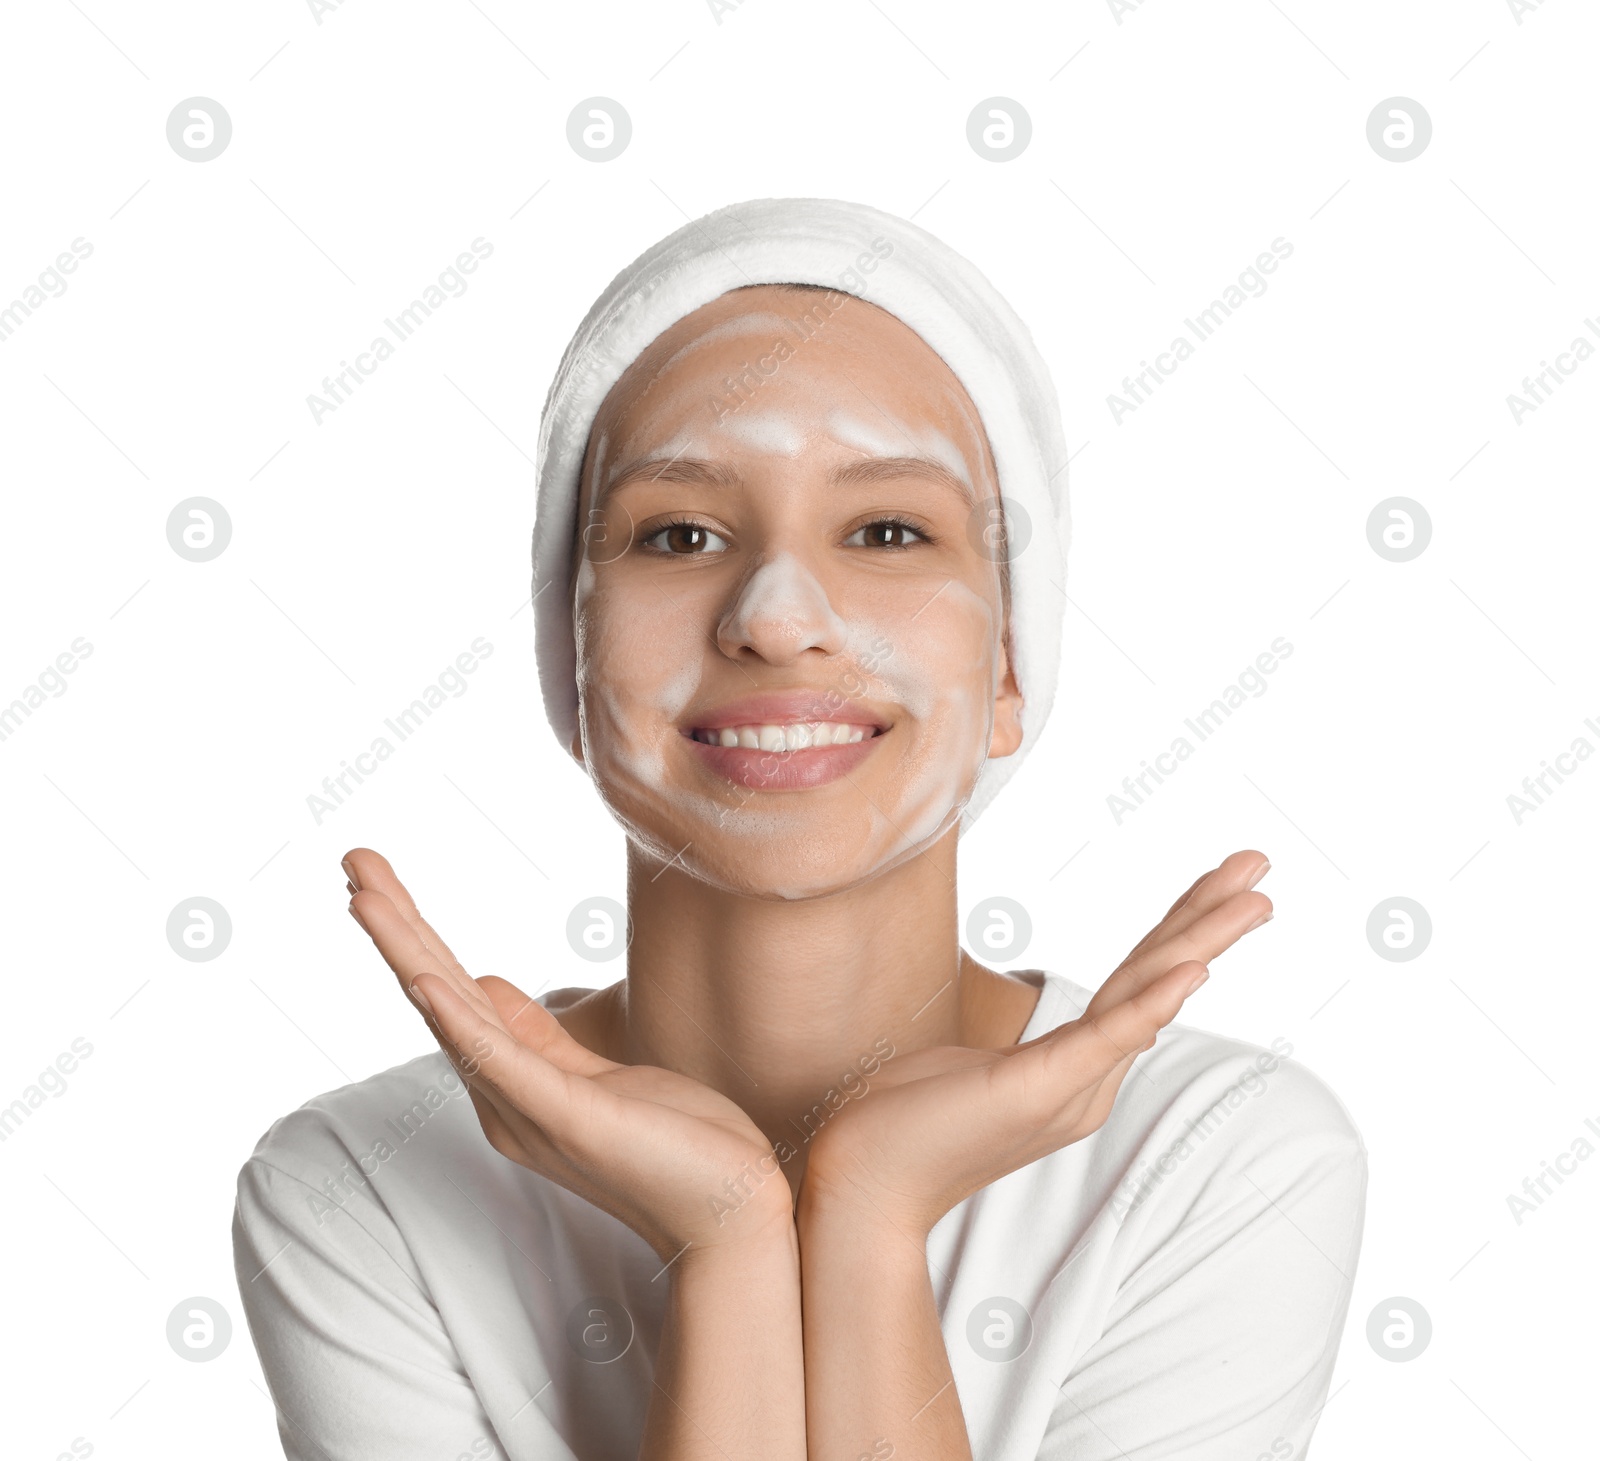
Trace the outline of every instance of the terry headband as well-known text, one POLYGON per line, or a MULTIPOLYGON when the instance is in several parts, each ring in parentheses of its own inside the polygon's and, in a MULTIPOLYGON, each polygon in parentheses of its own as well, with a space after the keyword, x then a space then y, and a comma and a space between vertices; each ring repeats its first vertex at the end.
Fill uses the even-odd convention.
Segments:
POLYGON ((538 444, 536 519, 532 543, 536 657, 545 709, 558 741, 568 751, 579 726, 570 570, 582 465, 592 424, 607 394, 631 363, 670 325, 729 290, 750 284, 801 283, 826 286, 879 306, 909 326, 943 359, 971 397, 988 435, 1004 505, 1009 546, 1011 663, 1023 699, 1021 745, 1014 755, 987 760, 961 817, 960 832, 967 831, 1034 745, 1052 707, 1058 680, 1070 521, 1065 469, 1067 451, 1052 377, 1023 322, 975 265, 921 227, 876 208, 844 200, 780 198, 733 203, 692 221, 649 247, 617 275, 590 308, 565 351, 544 404, 538 444))

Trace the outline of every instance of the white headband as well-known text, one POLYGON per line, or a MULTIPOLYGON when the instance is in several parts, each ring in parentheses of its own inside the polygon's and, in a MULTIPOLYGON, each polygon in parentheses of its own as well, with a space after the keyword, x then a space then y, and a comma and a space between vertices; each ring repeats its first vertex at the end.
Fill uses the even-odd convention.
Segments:
POLYGON ((744 285, 787 282, 826 285, 884 308, 914 330, 952 369, 978 410, 991 446, 1006 511, 1010 562, 1012 668, 1023 699, 1021 745, 1014 755, 987 760, 960 820, 965 833, 1040 736, 1058 681, 1070 524, 1065 468, 1067 454, 1058 401, 1049 370, 1021 319, 972 263, 916 224, 867 205, 840 200, 781 198, 734 203, 689 223, 656 243, 616 275, 585 316, 565 352, 544 404, 538 447, 538 491, 533 549, 536 656, 546 714, 563 749, 569 749, 579 726, 570 574, 582 464, 592 424, 607 394, 631 363, 669 326, 727 291, 744 285))

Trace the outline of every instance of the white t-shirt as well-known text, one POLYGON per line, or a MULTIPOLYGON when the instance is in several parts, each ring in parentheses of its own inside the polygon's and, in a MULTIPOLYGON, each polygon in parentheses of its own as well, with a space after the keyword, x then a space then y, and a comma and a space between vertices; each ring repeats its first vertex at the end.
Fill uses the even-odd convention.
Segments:
MULTIPOLYGON (((1174 1023, 1128 1072, 1107 1123, 1095 1134, 1005 1176, 949 1211, 928 1237, 929 1270, 973 1454, 981 1461, 1283 1461, 1303 1456, 1330 1383, 1361 1242, 1367 1174, 1365 1145, 1341 1103, 1315 1075, 1273 1051, 1174 1023)), ((636 1461, 669 1282, 650 1246, 618 1220, 493 1150, 452 1067, 438 1050, 313 1100, 273 1124, 240 1172, 234 1230, 236 1272, 248 1322, 277 1406, 280 1435, 290 1461, 636 1461)), ((1022 1042, 1080 1015, 1092 993, 1055 973, 1026 972, 1042 993, 1022 1042)))

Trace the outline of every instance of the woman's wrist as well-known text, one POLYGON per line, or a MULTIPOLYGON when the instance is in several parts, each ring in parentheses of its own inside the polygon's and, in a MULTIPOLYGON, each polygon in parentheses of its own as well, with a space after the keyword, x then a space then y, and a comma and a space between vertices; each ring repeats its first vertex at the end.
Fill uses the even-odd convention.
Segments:
POLYGON ((804 1360, 799 1246, 787 1201, 778 1211, 740 1211, 751 1222, 723 1241, 693 1241, 665 1264, 668 1300, 640 1456, 651 1461, 673 1461, 688 1456, 760 1457, 767 1461, 806 1461, 804 1360))
POLYGON ((762 1309, 783 1309, 792 1295, 797 1301, 801 1278, 801 1251, 792 1222, 786 1232, 777 1229, 732 1243, 709 1246, 692 1245, 665 1270, 676 1300, 692 1304, 730 1305, 747 1314, 752 1305, 762 1309))
POLYGON ((872 1194, 859 1184, 831 1180, 819 1168, 808 1169, 795 1210, 795 1227, 803 1256, 808 1245, 825 1239, 831 1245, 846 1236, 853 1248, 880 1254, 887 1261, 925 1262, 927 1236, 933 1224, 925 1216, 891 1207, 880 1194, 872 1194))
POLYGON ((891 1191, 892 1185, 873 1181, 873 1164, 830 1132, 822 1134, 809 1155, 795 1208, 795 1224, 802 1235, 808 1231, 849 1229, 882 1242, 925 1249, 926 1238, 941 1214, 936 1200, 919 1200, 917 1195, 891 1191))
POLYGON ((807 1193, 813 1174, 808 1169, 797 1214, 804 1327, 807 1436, 812 1455, 847 1456, 896 1454, 948 1461, 971 1461, 964 1419, 955 1391, 926 1253, 927 1224, 886 1210, 881 1193, 858 1184, 819 1183, 807 1193))
POLYGON ((794 1213, 785 1195, 783 1203, 747 1203, 736 1211, 726 1213, 715 1237, 687 1243, 677 1255, 667 1255, 664 1260, 673 1273, 712 1267, 718 1270, 741 1268, 762 1268, 786 1262, 798 1266, 799 1250, 794 1213))

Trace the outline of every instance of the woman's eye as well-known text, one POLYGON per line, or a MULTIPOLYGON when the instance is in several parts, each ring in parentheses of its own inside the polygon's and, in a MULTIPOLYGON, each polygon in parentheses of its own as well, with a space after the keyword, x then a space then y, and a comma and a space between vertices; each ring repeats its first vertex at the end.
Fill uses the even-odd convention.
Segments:
POLYGON ((846 539, 846 545, 887 548, 903 548, 911 546, 913 541, 928 541, 927 537, 908 523, 893 519, 884 519, 867 524, 846 539))
POLYGON ((727 551, 728 543, 703 525, 693 522, 669 523, 640 540, 653 551, 682 556, 691 556, 702 553, 727 551))

